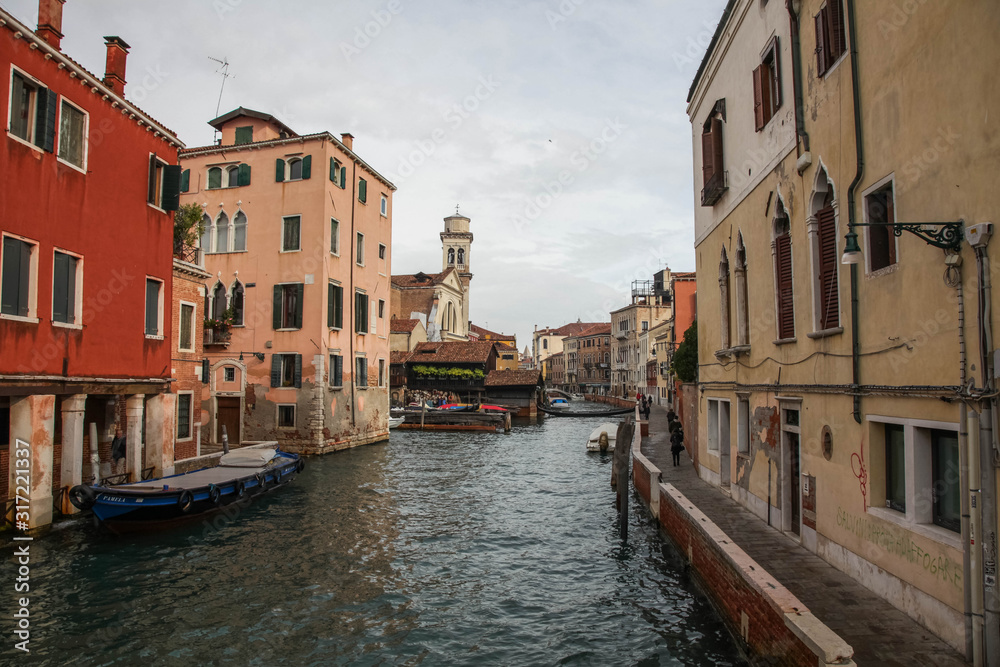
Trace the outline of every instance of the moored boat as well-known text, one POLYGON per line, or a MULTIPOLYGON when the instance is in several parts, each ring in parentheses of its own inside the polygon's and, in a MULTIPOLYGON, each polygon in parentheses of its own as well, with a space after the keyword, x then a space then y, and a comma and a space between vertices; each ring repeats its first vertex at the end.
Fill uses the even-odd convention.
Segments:
POLYGON ((390 416, 388 419, 388 428, 393 429, 397 427, 405 421, 405 416, 401 415, 402 416, 390 416))
POLYGON ((565 410, 569 408, 569 403, 566 399, 562 398, 553 398, 550 402, 549 408, 557 410, 565 410))
POLYGON ((255 497, 289 482, 304 466, 299 455, 280 451, 275 448, 238 449, 223 456, 218 466, 160 478, 106 487, 79 484, 70 490, 70 501, 80 510, 92 509, 95 517, 114 532, 131 532, 183 521, 255 497))
POLYGON ((618 424, 609 422, 606 422, 594 429, 591 433, 587 443, 587 451, 601 451, 600 438, 603 432, 607 434, 608 446, 607 451, 610 452, 614 451, 618 424))

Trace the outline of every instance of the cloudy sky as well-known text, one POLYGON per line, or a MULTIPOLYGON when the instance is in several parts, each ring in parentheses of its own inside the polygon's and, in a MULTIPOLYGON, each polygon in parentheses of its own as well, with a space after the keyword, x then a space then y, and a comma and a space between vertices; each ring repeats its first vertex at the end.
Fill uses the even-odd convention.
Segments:
MULTIPOLYGON (((435 272, 441 270, 440 230, 457 203, 473 223, 471 319, 483 327, 517 336, 522 350, 534 326, 557 326, 574 321, 608 321, 610 311, 627 304, 631 280, 650 279, 657 269, 694 270, 692 150, 684 100, 726 0, 309 0, 175 0, 169 3, 127 0, 67 0, 64 11, 62 50, 96 74, 104 74, 104 35, 118 35, 132 46, 127 65, 126 96, 172 130, 190 147, 211 144, 214 135, 208 120, 241 105, 277 116, 298 132, 352 132, 357 154, 397 185, 393 214, 393 273, 435 272), (224 80, 214 59, 227 60, 231 78, 224 80)), ((37 0, 0 0, 0 5, 31 27, 37 23, 37 0)))

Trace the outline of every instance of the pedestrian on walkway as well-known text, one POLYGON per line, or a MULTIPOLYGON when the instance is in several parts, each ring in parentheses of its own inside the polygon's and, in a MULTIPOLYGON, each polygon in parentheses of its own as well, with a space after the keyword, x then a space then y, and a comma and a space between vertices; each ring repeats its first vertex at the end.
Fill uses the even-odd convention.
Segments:
MULTIPOLYGON (((671 435, 671 451, 673 464, 676 468, 680 463, 680 454, 684 449, 683 439, 684 437, 682 428, 678 428, 674 429, 671 435)), ((673 422, 678 424, 680 422, 673 422)))
POLYGON ((648 422, 650 416, 652 400, 649 396, 644 397, 644 401, 642 410, 644 415, 644 419, 648 422))

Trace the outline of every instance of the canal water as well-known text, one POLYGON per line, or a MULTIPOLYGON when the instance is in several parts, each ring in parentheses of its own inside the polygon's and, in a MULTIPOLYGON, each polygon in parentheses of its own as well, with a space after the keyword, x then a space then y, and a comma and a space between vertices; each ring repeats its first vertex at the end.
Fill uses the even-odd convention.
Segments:
MULTIPOLYGON (((682 570, 681 560, 633 501, 628 544, 620 543, 610 479, 610 456, 585 452, 585 440, 598 419, 548 419, 541 425, 516 426, 509 435, 393 431, 389 442, 307 460, 305 471, 289 485, 237 512, 163 533, 123 538, 107 535, 83 521, 73 521, 32 544, 30 664, 443 665, 743 665, 733 641, 710 605, 682 570)), ((4 563, 4 582, 14 580, 10 557, 4 563)))

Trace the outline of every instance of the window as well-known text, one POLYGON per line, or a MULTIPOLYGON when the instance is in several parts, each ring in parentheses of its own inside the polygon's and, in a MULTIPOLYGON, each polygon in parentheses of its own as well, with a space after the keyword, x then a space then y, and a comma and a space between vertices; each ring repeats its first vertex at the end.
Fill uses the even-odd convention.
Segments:
POLYGON ((271 387, 301 387, 302 365, 302 358, 300 354, 272 354, 271 377, 271 387))
POLYGON ((776 207, 775 217, 773 223, 773 232, 774 236, 773 245, 777 316, 778 340, 784 340, 792 339, 795 335, 794 322, 794 300, 790 222, 782 202, 779 197, 776 207))
POLYGON ((380 260, 384 260, 386 255, 386 246, 383 244, 379 244, 379 252, 378 252, 380 260))
POLYGON ((279 404, 277 407, 277 426, 280 428, 295 428, 295 420, 296 404, 279 404))
POLYGON ((147 277, 146 282, 145 325, 145 332, 146 336, 162 337, 163 329, 163 317, 162 313, 163 301, 163 285, 162 281, 152 278, 147 277))
POLYGON ((212 252, 212 240, 213 236, 212 221, 210 217, 206 214, 203 214, 202 223, 203 230, 200 242, 200 246, 205 254, 208 254, 212 252))
POLYGON ((302 329, 302 321, 304 286, 301 282, 292 284, 280 284, 274 286, 273 297, 273 326, 274 330, 287 329, 302 329))
POLYGON ((458 264, 461 268, 465 266, 465 248, 459 248, 457 258, 458 256, 458 264))
MULTIPOLYGON (((891 226, 866 227, 867 243, 867 255, 869 263, 869 270, 873 272, 897 264, 896 239, 891 226)), ((891 182, 865 197, 865 212, 866 222, 873 223, 895 223, 893 182, 891 182)))
POLYGON ((355 293, 355 332, 362 334, 367 333, 368 317, 368 307, 369 299, 368 295, 360 291, 355 293))
POLYGON ((455 252, 454 248, 449 248, 447 253, 448 261, 448 265, 450 266, 454 265, 455 261, 455 252))
POLYGON ((338 354, 330 354, 329 379, 329 385, 332 387, 339 387, 343 386, 343 357, 338 354))
POLYGON ((339 257, 339 221, 331 218, 330 226, 331 232, 330 250, 331 254, 338 255, 339 257))
POLYGON ((238 187, 239 183, 239 170, 237 166, 231 166, 226 169, 226 187, 231 188, 238 187))
POLYGON ((356 264, 363 267, 365 263, 364 258, 364 235, 358 231, 356 239, 356 264))
POLYGON ((176 436, 178 440, 186 440, 192 437, 191 419, 193 396, 191 393, 177 393, 177 429, 176 436))
POLYGON ((224 367, 224 381, 228 383, 235 382, 236 377, 235 368, 230 366, 224 367))
POLYGON ((719 270, 720 300, 720 321, 719 328, 721 336, 720 340, 721 350, 729 349, 731 344, 730 331, 729 265, 727 253, 724 246, 721 252, 719 270))
POLYGON ((215 223, 216 240, 215 249, 216 253, 224 253, 229 252, 229 247, 230 229, 228 216, 224 211, 220 211, 215 223))
POLYGON ((749 398, 739 398, 737 408, 737 435, 738 453, 748 455, 750 451, 749 443, 750 437, 750 419, 749 398))
POLYGON ((235 326, 244 326, 244 311, 245 293, 244 286, 238 281, 233 284, 231 293, 230 304, 229 308, 232 314, 232 324, 235 326))
POLYGON ((86 128, 87 116, 82 110, 63 99, 61 106, 60 116, 58 157, 63 160, 81 169, 85 169, 86 128))
POLYGON ((9 124, 9 133, 48 152, 52 152, 54 147, 56 105, 58 100, 56 94, 16 70, 12 70, 12 87, 9 124))
POLYGON ((728 187, 726 180, 726 172, 724 168, 723 139, 723 118, 719 117, 719 111, 720 103, 724 109, 724 101, 720 100, 703 126, 702 141, 702 163, 703 177, 702 206, 712 206, 719 201, 728 187))
POLYGON ((190 169, 186 169, 181 172, 180 192, 185 193, 189 192, 190 188, 190 169))
POLYGON ((53 309, 52 318, 53 322, 69 324, 81 324, 80 317, 82 286, 82 262, 78 257, 55 250, 54 256, 53 275, 53 309))
POLYGON ((736 265, 734 270, 736 298, 737 344, 741 346, 749 345, 749 321, 748 294, 746 264, 746 252, 741 231, 737 237, 736 265))
POLYGON ((388 215, 388 204, 386 195, 382 194, 380 202, 380 215, 384 217, 388 215))
POLYGON ((649 327, 649 322, 647 321, 642 321, 641 324, 641 330, 644 331, 648 331, 649 327))
POLYGON ((283 218, 282 237, 282 251, 285 252, 301 250, 300 239, 300 216, 289 216, 283 218))
POLYGON ((378 359, 378 387, 385 387, 385 359, 378 359))
POLYGON ((365 179, 359 179, 358 194, 358 200, 362 203, 366 203, 367 199, 367 183, 365 179))
POLYGON ((328 320, 327 324, 329 328, 342 328, 343 324, 343 287, 339 284, 332 281, 328 285, 328 301, 327 305, 328 313, 328 320))
POLYGON ((8 236, 3 236, 2 274, 0 278, 0 314, 17 317, 35 317, 37 264, 36 245, 27 241, 8 236))
POLYGON ((708 438, 707 443, 707 449, 710 451, 718 451, 719 447, 718 431, 719 423, 719 401, 710 399, 707 405, 707 415, 708 419, 707 434, 708 438))
POLYGON ((246 251, 247 217, 242 211, 238 211, 234 219, 233 226, 233 252, 242 252, 246 251))
POLYGON ((846 51, 846 36, 842 0, 829 0, 815 17, 817 66, 817 73, 820 77, 826 74, 846 51))
POLYGON ((213 167, 208 170, 208 189, 218 189, 222 187, 222 169, 219 167, 213 167))
POLYGON ((179 351, 194 352, 194 319, 195 305, 181 301, 180 307, 179 320, 179 351))
POLYGON ((778 37, 774 36, 765 51, 761 63, 753 72, 753 82, 755 127, 755 131, 761 131, 775 114, 782 102, 780 79, 778 37))
POLYGON ((885 483, 886 507, 901 512, 906 512, 906 495, 905 491, 906 479, 904 427, 898 424, 884 424, 885 458, 885 483))
POLYGON ((346 168, 337 160, 333 158, 330 158, 330 180, 338 187, 344 189, 346 185, 346 168))
POLYGON ((960 486, 958 438, 955 431, 931 430, 932 482, 931 486, 933 497, 932 519, 934 524, 955 532, 961 532, 961 523, 960 505, 961 493, 960 486))
POLYGON ((368 379, 367 358, 360 356, 356 357, 355 382, 356 386, 361 387, 368 387, 368 379))
POLYGON ((832 189, 828 192, 824 207, 816 213, 817 223, 818 288, 819 302, 818 306, 820 331, 839 327, 839 294, 837 276, 838 266, 836 218, 832 202, 832 189))
POLYGON ((287 165, 288 177, 286 180, 286 160, 279 158, 276 161, 276 182, 303 180, 308 180, 311 176, 311 154, 301 158, 296 157, 288 160, 287 165))
POLYGON ((223 320, 228 306, 227 301, 227 292, 225 287, 221 282, 217 282, 211 292, 212 299, 211 310, 212 319, 219 320, 223 320))
POLYGON ((237 145, 247 144, 253 142, 253 126, 246 126, 244 127, 239 127, 235 128, 235 139, 234 143, 237 145))
POLYGON ((166 211, 176 211, 179 206, 180 182, 181 169, 179 165, 169 165, 157 158, 156 154, 151 154, 149 160, 147 203, 166 211))

